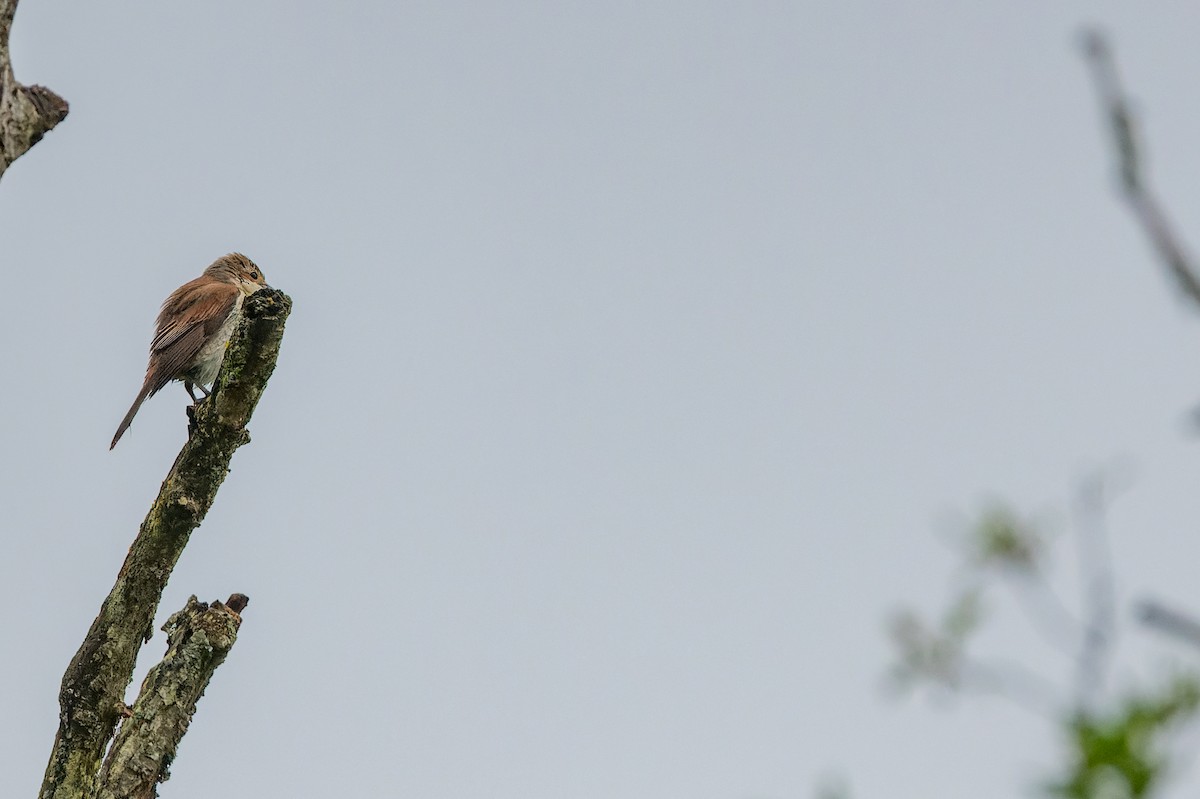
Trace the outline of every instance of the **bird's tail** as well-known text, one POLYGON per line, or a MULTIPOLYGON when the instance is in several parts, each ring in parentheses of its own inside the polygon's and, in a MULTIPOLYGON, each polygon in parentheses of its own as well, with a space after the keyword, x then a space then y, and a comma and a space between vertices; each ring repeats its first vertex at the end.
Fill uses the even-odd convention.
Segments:
POLYGON ((128 412, 120 424, 114 436, 110 445, 110 451, 115 447, 117 443, 130 426, 136 414, 147 397, 154 393, 151 381, 147 379, 128 412))

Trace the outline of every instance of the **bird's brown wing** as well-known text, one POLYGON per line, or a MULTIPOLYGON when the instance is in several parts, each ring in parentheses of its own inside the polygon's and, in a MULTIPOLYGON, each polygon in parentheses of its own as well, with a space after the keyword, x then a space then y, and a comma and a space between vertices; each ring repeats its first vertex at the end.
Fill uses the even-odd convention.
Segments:
POLYGON ((110 446, 111 450, 128 428, 143 402, 161 389, 192 363, 203 347, 207 339, 217 331, 235 308, 240 290, 235 284, 217 283, 204 276, 179 287, 164 303, 156 323, 156 334, 152 342, 149 364, 142 388, 117 430, 110 446))
POLYGON ((217 331, 235 307, 240 291, 236 285, 202 280, 196 280, 182 286, 166 300, 157 319, 156 334, 151 345, 151 367, 146 376, 146 381, 150 389, 148 395, 154 394, 190 364, 200 351, 208 337, 217 331))

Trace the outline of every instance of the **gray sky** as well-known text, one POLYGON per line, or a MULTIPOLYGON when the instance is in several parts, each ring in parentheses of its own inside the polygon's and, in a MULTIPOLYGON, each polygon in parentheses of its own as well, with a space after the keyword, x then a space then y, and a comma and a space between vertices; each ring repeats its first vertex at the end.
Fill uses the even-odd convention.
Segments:
MULTIPOLYGON (((162 298, 222 253, 240 249, 296 300, 280 363, 231 475, 168 585, 159 623, 193 592, 208 600, 241 590, 252 597, 239 642, 203 699, 164 796, 793 799, 826 775, 845 773, 858 798, 1021 796, 1054 765, 1057 743, 1049 726, 1005 701, 888 702, 880 688, 889 657, 882 621, 902 601, 934 612, 950 592, 955 555, 937 535, 943 517, 1000 495, 1035 513, 1064 510, 1085 472, 1123 457, 1138 479, 1110 515, 1124 601, 1147 593, 1197 610, 1200 448, 1182 432, 1185 413, 1200 396, 1200 325, 1174 298, 1111 189, 1109 162, 1073 34, 1085 20, 1106 24, 1144 114, 1156 180, 1180 225, 1200 242, 1197 11, 1192 3, 708 3, 25 3, 19 8, 12 42, 18 79, 50 86, 71 101, 71 117, 6 173, 0 193, 7 354, 0 485, 9 549, 0 564, 9 732, 0 734, 0 796, 33 796, 54 736, 57 686, 185 434, 184 392, 175 386, 148 402, 114 453, 106 448, 142 377, 153 317, 162 298)), ((1055 680, 1069 668, 1003 613, 983 649, 1027 660, 1055 680)), ((1118 683, 1189 660, 1126 624, 1118 683)), ((164 651, 161 633, 147 649, 143 670, 164 651)))

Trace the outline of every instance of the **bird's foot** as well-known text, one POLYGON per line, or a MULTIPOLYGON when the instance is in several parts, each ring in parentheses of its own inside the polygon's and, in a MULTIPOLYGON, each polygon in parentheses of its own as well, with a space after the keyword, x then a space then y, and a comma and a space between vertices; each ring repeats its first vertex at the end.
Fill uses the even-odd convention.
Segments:
POLYGON ((192 401, 193 406, 197 405, 204 400, 211 396, 211 391, 202 384, 196 383, 189 381, 184 381, 184 386, 192 401), (194 392, 195 387, 200 390, 202 396, 198 398, 194 392))

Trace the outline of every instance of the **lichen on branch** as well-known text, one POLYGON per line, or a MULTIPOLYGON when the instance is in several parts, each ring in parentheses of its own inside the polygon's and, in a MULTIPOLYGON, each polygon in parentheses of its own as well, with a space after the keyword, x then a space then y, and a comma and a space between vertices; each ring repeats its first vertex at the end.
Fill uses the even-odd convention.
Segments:
POLYGON ((155 786, 169 778, 169 766, 195 712, 196 704, 236 640, 241 621, 238 609, 245 608, 244 595, 236 594, 226 603, 201 604, 193 594, 184 608, 172 615, 163 627, 168 637, 168 649, 162 660, 150 670, 142 684, 139 696, 125 718, 105 760, 98 779, 97 799, 122 799, 154 795, 155 786))
POLYGON ((190 434, 164 482, 122 566, 115 583, 64 676, 60 692, 60 724, 39 796, 43 799, 92 799, 108 744, 126 710, 124 698, 140 648, 149 639, 162 592, 193 530, 203 521, 229 469, 234 451, 249 440, 246 427, 275 367, 291 300, 280 291, 264 288, 247 299, 210 397, 190 412, 190 434))
POLYGON ((10 59, 9 38, 18 0, 0 0, 0 177, 10 164, 27 151, 68 115, 69 109, 67 101, 46 87, 38 86, 24 86, 16 81, 10 59))

